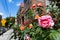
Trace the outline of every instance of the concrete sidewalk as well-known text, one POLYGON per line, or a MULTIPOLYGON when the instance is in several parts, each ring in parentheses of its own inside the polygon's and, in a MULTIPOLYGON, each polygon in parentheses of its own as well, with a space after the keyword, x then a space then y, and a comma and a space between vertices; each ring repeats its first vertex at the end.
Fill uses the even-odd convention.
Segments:
POLYGON ((2 35, 0 36, 0 40, 9 40, 10 38, 13 34, 13 29, 11 29, 9 30, 2 35))

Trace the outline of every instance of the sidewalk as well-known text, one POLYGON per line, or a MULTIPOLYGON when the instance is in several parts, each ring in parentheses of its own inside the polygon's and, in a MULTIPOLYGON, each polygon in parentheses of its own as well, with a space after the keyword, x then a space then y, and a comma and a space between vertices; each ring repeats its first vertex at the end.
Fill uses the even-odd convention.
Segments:
POLYGON ((11 29, 9 30, 2 35, 0 36, 0 40, 9 40, 10 38, 13 34, 13 29, 11 29))

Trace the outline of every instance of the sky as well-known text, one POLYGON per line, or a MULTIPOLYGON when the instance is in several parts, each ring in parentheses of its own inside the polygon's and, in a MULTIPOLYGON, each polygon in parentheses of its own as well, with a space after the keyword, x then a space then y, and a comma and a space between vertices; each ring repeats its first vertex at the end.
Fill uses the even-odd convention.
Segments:
POLYGON ((4 18, 11 16, 16 16, 17 13, 19 9, 20 5, 21 2, 22 4, 23 0, 0 0, 0 16, 1 14, 3 19, 4 18))

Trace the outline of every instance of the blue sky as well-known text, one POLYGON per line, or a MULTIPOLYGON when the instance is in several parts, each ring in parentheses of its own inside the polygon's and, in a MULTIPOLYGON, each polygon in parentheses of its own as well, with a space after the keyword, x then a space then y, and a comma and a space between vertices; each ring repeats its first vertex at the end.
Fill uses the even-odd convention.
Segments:
POLYGON ((3 18, 8 17, 11 15, 12 16, 16 16, 17 13, 20 6, 20 2, 21 3, 24 1, 22 0, 0 0, 0 16, 1 14, 3 18))

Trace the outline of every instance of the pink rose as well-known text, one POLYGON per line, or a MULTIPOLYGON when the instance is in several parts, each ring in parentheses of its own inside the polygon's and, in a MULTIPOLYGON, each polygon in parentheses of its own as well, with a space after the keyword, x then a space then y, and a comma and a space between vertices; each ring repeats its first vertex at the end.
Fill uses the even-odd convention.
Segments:
POLYGON ((33 3, 32 8, 35 8, 36 4, 34 4, 33 3))
POLYGON ((43 5, 44 4, 40 3, 39 2, 38 7, 43 6, 43 5))
POLYGON ((39 25, 40 26, 44 28, 51 28, 49 27, 54 26, 54 23, 51 16, 49 15, 46 15, 42 16, 38 19, 39 25))
POLYGON ((30 35, 27 34, 24 36, 24 40, 30 40, 30 35))

